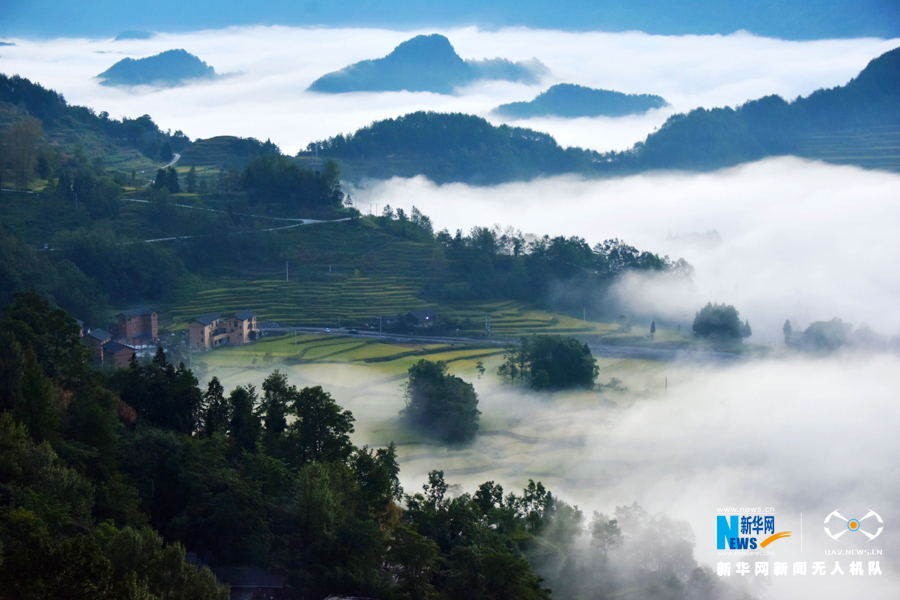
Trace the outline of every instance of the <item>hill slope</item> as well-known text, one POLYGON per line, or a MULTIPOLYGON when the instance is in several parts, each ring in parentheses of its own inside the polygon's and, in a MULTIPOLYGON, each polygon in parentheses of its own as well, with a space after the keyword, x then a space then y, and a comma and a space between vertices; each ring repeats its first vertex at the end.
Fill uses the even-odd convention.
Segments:
POLYGON ((710 170, 777 155, 794 155, 838 163, 900 171, 900 48, 872 60, 866 68, 845 86, 819 91, 790 103, 775 95, 748 102, 739 108, 700 109, 672 116, 659 130, 627 152, 603 154, 577 148, 562 149, 550 135, 526 129, 505 126, 495 127, 479 117, 459 114, 416 113, 375 123, 348 136, 340 135, 318 143, 320 154, 340 160, 345 166, 345 174, 352 179, 424 175, 439 183, 456 182, 485 185, 565 173, 616 175, 659 169, 710 170))
POLYGON ((425 91, 448 94, 456 87, 481 79, 498 79, 534 83, 547 69, 537 61, 514 63, 504 59, 493 59, 481 61, 467 61, 458 56, 447 38, 438 34, 417 36, 400 44, 388 55, 380 59, 362 61, 335 72, 324 75, 310 85, 308 90, 323 93, 341 93, 359 91, 425 91))
POLYGON ((125 58, 118 62, 102 73, 97 76, 103 85, 118 86, 153 85, 171 86, 180 84, 193 79, 208 79, 216 76, 215 70, 197 57, 181 49, 166 51, 154 56, 138 59, 125 58))
POLYGON ((627 94, 609 90, 595 89, 573 84, 556 84, 529 102, 516 102, 502 105, 491 111, 498 115, 519 118, 526 118, 542 116, 555 116, 567 118, 606 116, 615 117, 644 113, 654 108, 661 108, 668 104, 662 97, 648 94, 627 94))
POLYGON ((872 60, 858 76, 843 86, 815 92, 808 97, 789 102, 775 95, 748 102, 738 108, 697 109, 687 114, 674 115, 633 152, 619 156, 610 164, 643 170, 653 168, 706 169, 732 165, 769 156, 789 154, 863 166, 900 170, 900 47, 872 60))
POLYGON ((438 183, 457 182, 486 185, 570 172, 589 172, 598 154, 576 148, 562 149, 550 135, 527 129, 503 125, 495 127, 482 118, 470 115, 417 112, 400 117, 376 122, 348 136, 340 135, 318 142, 320 156, 338 159, 345 165, 344 175, 353 179, 424 175, 438 183))

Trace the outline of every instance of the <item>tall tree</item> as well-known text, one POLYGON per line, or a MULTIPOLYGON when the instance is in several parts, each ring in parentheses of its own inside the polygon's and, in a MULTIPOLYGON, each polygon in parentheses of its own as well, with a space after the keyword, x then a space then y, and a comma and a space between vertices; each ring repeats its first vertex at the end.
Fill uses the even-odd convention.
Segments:
POLYGON ((173 167, 168 167, 166 171, 166 186, 171 194, 176 194, 181 192, 178 180, 178 175, 176 169, 173 167))
POLYGON ((37 152, 37 146, 42 134, 41 121, 32 117, 28 117, 14 123, 10 128, 9 133, 12 150, 12 156, 13 168, 16 179, 16 185, 19 190, 28 190, 28 181, 34 169, 34 165, 37 152))
POLYGON ((303 463, 315 461, 342 461, 347 459, 354 449, 348 435, 354 431, 353 423, 355 419, 350 411, 342 409, 321 386, 303 388, 295 397, 291 410, 294 420, 288 427, 296 455, 303 463))
POLYGON ((188 193, 197 193, 197 184, 198 178, 195 167, 191 166, 187 174, 185 179, 188 193))
POLYGON ((206 436, 211 436, 217 433, 226 433, 230 420, 230 405, 224 395, 224 389, 217 377, 213 377, 209 382, 206 391, 203 395, 203 431, 206 436))
POLYGON ((422 359, 408 370, 409 377, 406 387, 406 407, 401 414, 412 425, 442 440, 452 443, 469 441, 474 437, 478 429, 480 411, 477 410, 478 399, 473 386, 458 377, 448 374, 446 362, 433 362, 422 359))
POLYGON ((239 386, 232 391, 229 398, 231 416, 229 424, 229 432, 239 448, 248 452, 254 452, 259 435, 259 421, 254 412, 256 397, 255 387, 250 386, 239 386))

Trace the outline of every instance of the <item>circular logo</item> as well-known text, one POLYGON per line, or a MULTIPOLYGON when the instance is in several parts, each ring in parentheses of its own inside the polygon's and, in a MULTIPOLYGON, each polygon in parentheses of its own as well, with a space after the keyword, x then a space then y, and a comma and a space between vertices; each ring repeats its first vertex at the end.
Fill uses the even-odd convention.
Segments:
POLYGON ((868 537, 869 541, 873 540, 879 536, 883 530, 883 521, 879 514, 870 509, 866 515, 860 519, 853 518, 849 519, 840 514, 839 508, 828 515, 824 521, 825 525, 824 529, 827 535, 833 539, 837 540, 849 531, 852 532, 859 532, 868 537), (846 528, 833 535, 827 525, 833 517, 842 520, 846 522, 846 528), (863 529, 863 521, 874 516, 878 523, 877 531, 873 534, 863 529))

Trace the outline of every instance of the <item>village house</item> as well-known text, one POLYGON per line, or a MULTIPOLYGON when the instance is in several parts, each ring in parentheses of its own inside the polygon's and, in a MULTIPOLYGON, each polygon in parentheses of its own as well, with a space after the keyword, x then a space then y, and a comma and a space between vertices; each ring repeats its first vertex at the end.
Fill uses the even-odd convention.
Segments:
POLYGON ((123 368, 128 367, 131 360, 135 355, 135 350, 133 347, 111 340, 102 345, 102 355, 101 359, 105 364, 112 365, 118 368, 123 368))
POLYGON ((256 314, 250 310, 243 310, 223 319, 215 314, 204 315, 190 322, 189 326, 191 348, 210 349, 225 345, 242 345, 256 339, 258 334, 256 314))
POLYGON ((412 327, 425 328, 434 326, 440 316, 435 310, 428 308, 410 311, 405 316, 406 323, 412 327))
POLYGON ((107 331, 98 328, 91 331, 86 334, 81 338, 81 342, 91 350, 96 361, 102 362, 103 358, 103 350, 102 345, 112 340, 112 335, 107 331))
POLYGON ((158 340, 158 317, 155 311, 143 308, 139 308, 120 312, 117 316, 116 338, 120 343, 133 346, 148 345, 158 340))

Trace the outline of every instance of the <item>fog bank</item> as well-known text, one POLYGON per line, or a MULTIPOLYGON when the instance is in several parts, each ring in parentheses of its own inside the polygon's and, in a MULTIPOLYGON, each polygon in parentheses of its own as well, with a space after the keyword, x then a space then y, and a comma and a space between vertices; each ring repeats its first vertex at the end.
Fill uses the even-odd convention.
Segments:
POLYGON ((463 229, 497 223, 541 235, 582 236, 592 245, 616 237, 640 248, 687 259, 696 269, 693 286, 635 277, 624 280, 615 292, 637 314, 690 321, 697 310, 709 301, 733 303, 753 328, 752 342, 778 342, 785 319, 790 319, 797 332, 812 322, 838 317, 857 326, 866 323, 876 330, 893 336, 900 327, 900 274, 895 257, 900 254, 896 225, 900 220, 900 175, 788 158, 776 158, 712 173, 698 174, 667 172, 604 180, 561 177, 484 188, 455 184, 437 186, 424 178, 398 179, 370 185, 353 193, 361 210, 388 204, 408 210, 414 205, 432 218, 436 228, 463 229), (719 236, 695 235, 714 230, 719 236))

